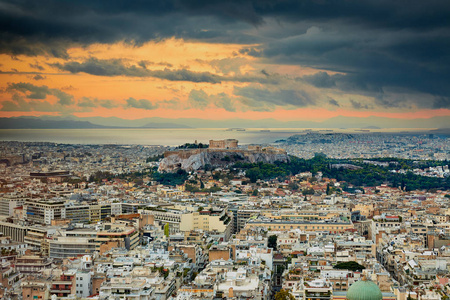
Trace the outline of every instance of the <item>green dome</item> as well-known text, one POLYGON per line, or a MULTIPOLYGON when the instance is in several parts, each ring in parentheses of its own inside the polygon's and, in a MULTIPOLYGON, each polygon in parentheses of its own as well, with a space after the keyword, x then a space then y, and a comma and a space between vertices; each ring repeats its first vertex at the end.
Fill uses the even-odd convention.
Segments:
POLYGON ((351 300, 382 300, 382 294, 380 288, 374 282, 367 280, 368 281, 362 280, 361 280, 352 284, 348 290, 347 293, 346 299, 351 300))

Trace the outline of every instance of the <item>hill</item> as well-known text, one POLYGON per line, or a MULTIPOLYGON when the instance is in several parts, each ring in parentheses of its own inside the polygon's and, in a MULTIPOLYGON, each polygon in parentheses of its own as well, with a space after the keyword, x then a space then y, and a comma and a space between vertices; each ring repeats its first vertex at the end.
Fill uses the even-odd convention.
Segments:
POLYGON ((91 122, 85 121, 61 120, 44 120, 37 118, 31 118, 21 117, 19 118, 0 118, 0 129, 84 129, 107 128, 114 128, 110 127, 89 123, 91 122))

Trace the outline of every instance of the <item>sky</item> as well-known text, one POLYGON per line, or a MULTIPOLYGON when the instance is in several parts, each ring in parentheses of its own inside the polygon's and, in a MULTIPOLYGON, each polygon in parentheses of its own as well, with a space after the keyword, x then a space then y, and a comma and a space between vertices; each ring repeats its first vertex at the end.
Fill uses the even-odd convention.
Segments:
POLYGON ((282 0, 228 1, 202 0, 127 1, 61 0, 0 0, 0 117, 35 116, 117 117, 131 119, 150 117, 220 119, 244 118, 253 120, 271 118, 282 121, 305 120, 319 121, 338 116, 361 117, 375 116, 405 119, 450 116, 450 1, 382 0, 308 0, 300 1, 282 0))

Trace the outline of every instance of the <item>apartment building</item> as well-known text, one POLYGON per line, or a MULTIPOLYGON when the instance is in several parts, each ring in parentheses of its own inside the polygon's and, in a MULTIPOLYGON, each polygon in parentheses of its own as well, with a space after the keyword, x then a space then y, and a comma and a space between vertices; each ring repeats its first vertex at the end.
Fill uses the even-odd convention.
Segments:
POLYGON ((61 259, 69 257, 75 257, 79 255, 90 254, 94 252, 96 248, 96 244, 95 243, 97 235, 97 231, 95 229, 85 228, 75 229, 70 227, 63 230, 61 230, 56 234, 48 241, 49 245, 49 257, 54 258, 61 259))
POLYGON ((232 214, 228 215, 226 210, 214 211, 207 210, 196 212, 172 210, 153 209, 155 210, 141 210, 140 214, 149 214, 154 216, 155 220, 163 224, 169 224, 169 229, 171 234, 174 234, 178 232, 188 232, 200 229, 206 231, 222 233, 224 239, 228 240, 232 233, 233 225, 233 218, 232 214))
POLYGON ((92 283, 91 278, 93 274, 92 272, 88 271, 81 270, 77 270, 76 274, 75 275, 75 284, 76 296, 82 298, 88 297, 92 295, 92 283))
POLYGON ((334 218, 338 218, 342 216, 350 218, 350 214, 348 210, 330 209, 325 210, 308 210, 296 211, 292 210, 272 212, 263 212, 262 215, 269 218, 279 220, 285 220, 304 221, 325 220, 329 220, 334 218))
POLYGON ((19 255, 24 255, 27 248, 27 244, 23 242, 18 242, 14 241, 8 236, 2 236, 4 237, 0 237, 0 250, 3 254, 4 251, 10 252, 8 253, 14 252, 18 254, 19 255))
POLYGON ((149 210, 145 209, 147 210, 142 210, 138 211, 143 215, 152 215, 154 216, 154 220, 157 221, 162 224, 169 224, 169 228, 170 234, 174 234, 175 233, 180 232, 180 226, 182 215, 185 214, 181 211, 175 210, 169 210, 155 209, 149 210))
POLYGON ((86 224, 89 223, 90 219, 90 206, 88 205, 83 205, 67 204, 65 208, 65 218, 71 220, 71 222, 76 223, 82 223, 86 224))
POLYGON ((203 211, 184 214, 181 216, 180 231, 186 232, 187 231, 197 230, 200 229, 205 231, 222 233, 226 242, 232 234, 233 224, 232 220, 233 218, 232 214, 228 215, 226 210, 218 211, 205 210, 203 211))
POLYGON ((50 284, 47 282, 43 280, 23 280, 20 285, 22 290, 22 299, 26 300, 37 299, 49 299, 50 297, 49 292, 50 284))
POLYGON ((255 227, 263 227, 269 230, 279 231, 283 231, 295 229, 299 229, 305 231, 321 231, 333 233, 343 232, 354 229, 353 223, 351 221, 339 220, 310 221, 301 221, 283 220, 279 220, 266 218, 260 217, 262 218, 253 219, 248 221, 244 229, 255 227))
POLYGON ((28 227, 19 225, 17 224, 5 222, 0 222, 0 231, 4 236, 8 236, 11 237, 11 240, 19 242, 23 242, 24 238, 27 233, 28 227))
POLYGON ((50 225, 52 220, 61 220, 66 218, 65 213, 65 201, 58 199, 51 200, 37 199, 27 199, 24 203, 24 214, 26 221, 33 223, 39 224, 50 225))
POLYGON ((0 199, 0 216, 9 216, 9 217, 13 216, 14 210, 14 208, 18 207, 23 205, 28 198, 22 195, 18 194, 4 194, 0 199))
POLYGON ((112 224, 106 224, 103 229, 96 232, 97 236, 95 240, 95 246, 97 251, 100 251, 100 246, 105 243, 112 242, 117 242, 118 246, 125 248, 128 250, 133 250, 138 246, 140 241, 139 237, 139 233, 134 227, 130 227, 122 225, 112 224))
POLYGON ((108 282, 103 284, 100 288, 100 299, 121 299, 125 297, 130 300, 150 300, 154 290, 151 286, 145 279, 133 278, 127 277, 129 278, 113 278, 108 282))
POLYGON ((43 254, 48 254, 48 240, 47 238, 55 234, 59 227, 51 226, 28 226, 26 234, 24 237, 24 242, 27 243, 30 250, 39 251, 43 254))
POLYGON ((241 229, 243 229, 244 228, 246 223, 249 219, 251 217, 260 213, 261 213, 261 210, 253 209, 244 209, 240 207, 233 207, 229 208, 229 210, 233 215, 233 233, 239 233, 241 229))
POLYGON ((17 257, 15 264, 16 270, 21 273, 30 275, 35 274, 37 275, 42 274, 42 271, 51 267, 52 261, 52 260, 46 257, 37 256, 31 255, 24 255, 26 256, 17 257))
POLYGON ((73 271, 67 271, 69 272, 64 272, 60 277, 60 278, 52 281, 51 286, 50 293, 51 295, 55 295, 58 297, 66 297, 72 294, 72 295, 76 293, 75 284, 75 272, 73 271))

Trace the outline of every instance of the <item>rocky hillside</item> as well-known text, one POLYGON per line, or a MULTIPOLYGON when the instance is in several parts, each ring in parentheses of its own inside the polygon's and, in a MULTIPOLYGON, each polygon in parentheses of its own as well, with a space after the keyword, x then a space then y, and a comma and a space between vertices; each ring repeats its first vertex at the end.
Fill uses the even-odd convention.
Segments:
POLYGON ((225 167, 230 166, 238 162, 255 163, 260 162, 269 163, 273 163, 276 161, 288 162, 289 158, 286 153, 282 153, 258 151, 248 151, 248 150, 232 151, 220 150, 218 151, 207 150, 191 155, 185 158, 178 154, 173 154, 166 157, 161 161, 158 170, 161 172, 173 172, 181 168, 186 171, 191 171, 201 169, 208 165, 212 167, 225 167))

